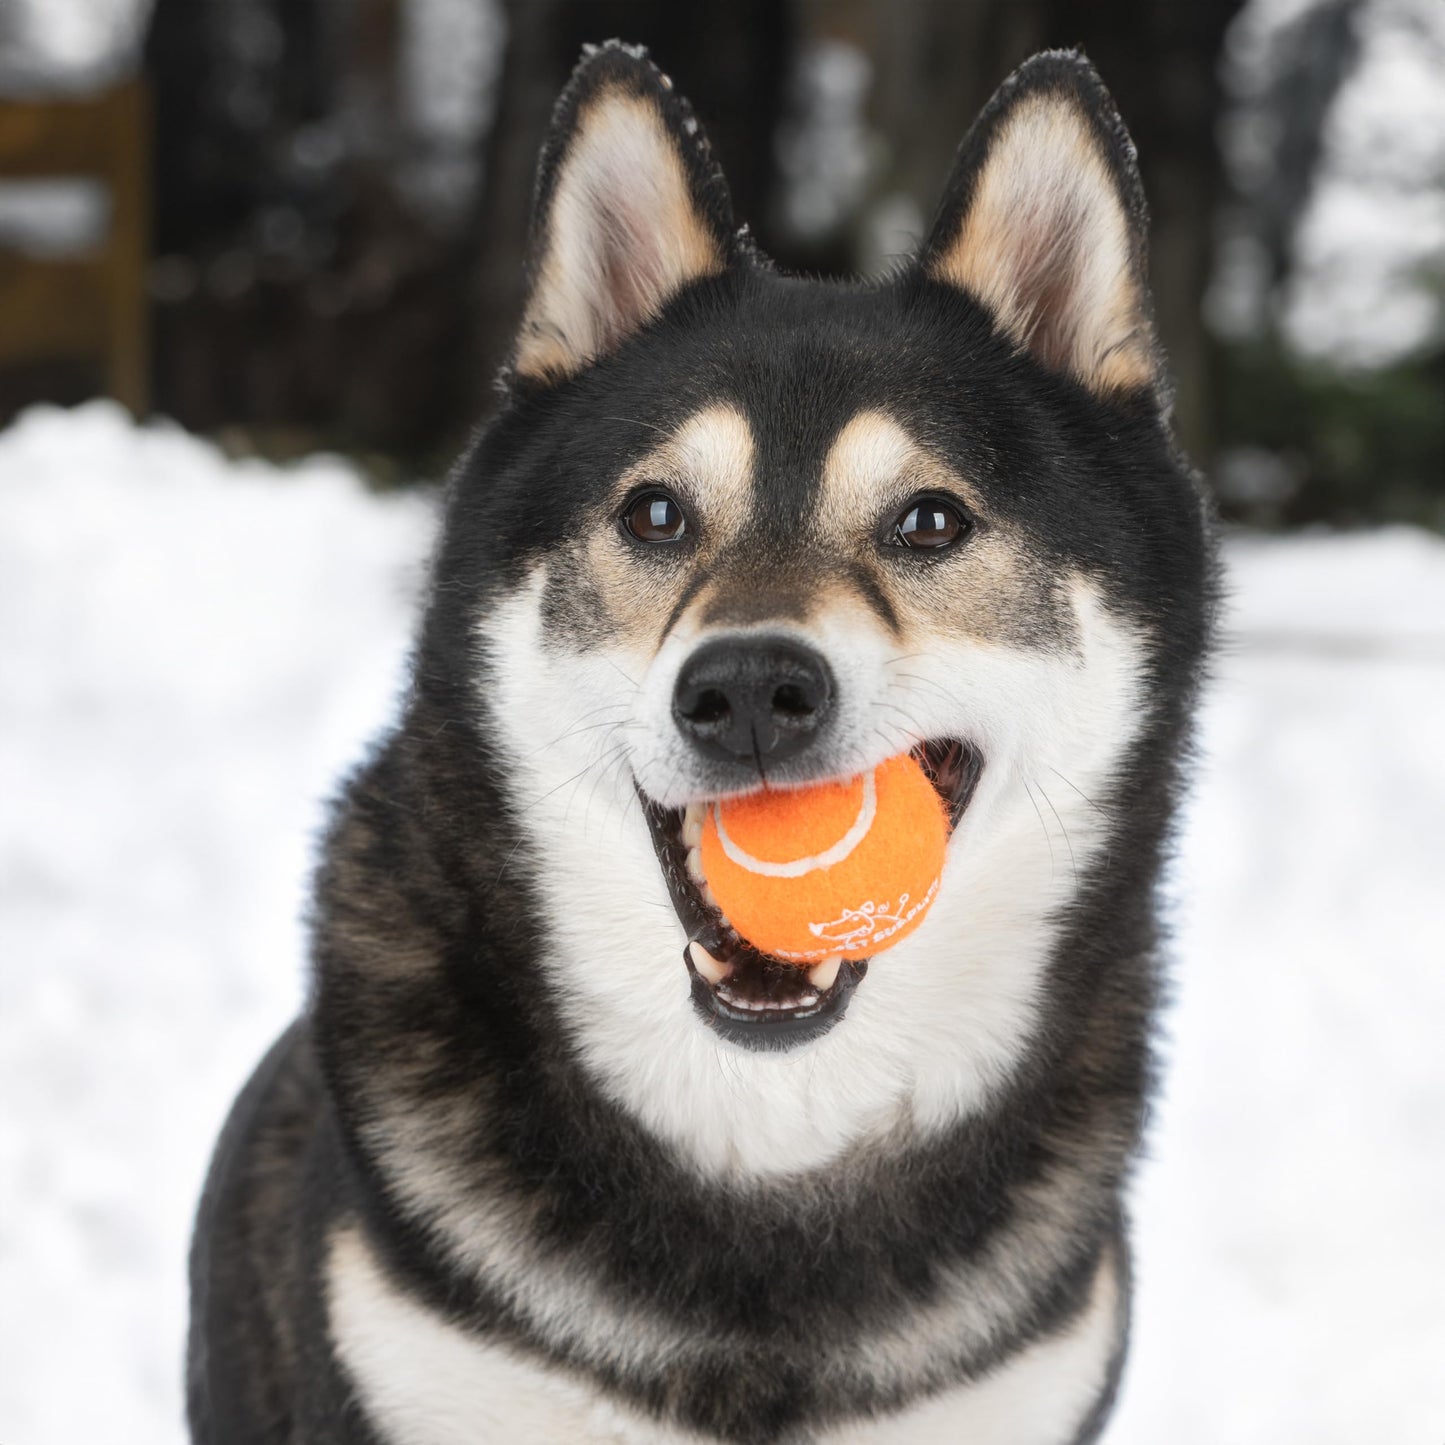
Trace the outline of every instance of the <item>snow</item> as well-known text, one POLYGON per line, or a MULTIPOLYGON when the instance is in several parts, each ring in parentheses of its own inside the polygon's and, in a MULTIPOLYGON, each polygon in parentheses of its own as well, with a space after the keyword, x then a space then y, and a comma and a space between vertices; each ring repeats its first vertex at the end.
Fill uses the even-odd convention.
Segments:
POLYGON ((186 1235, 208 1151, 229 1097, 302 998, 300 914, 321 798, 390 711, 432 521, 429 504, 415 497, 372 499, 339 461, 317 460, 286 474, 255 463, 230 464, 211 447, 171 428, 135 429, 118 409, 102 402, 73 413, 33 411, 0 438, 0 1436, 6 1445, 177 1441, 186 1235))
POLYGON ((1401 529, 1370 535, 1238 540, 1228 550, 1235 605, 1203 720, 1204 761, 1175 870, 1175 1006, 1168 1019, 1166 1089, 1136 1200, 1139 1292, 1128 1387, 1109 1445, 1275 1445, 1445 1441, 1445 1153, 1445 1054, 1440 1041, 1445 1011, 1445 755, 1445 540, 1401 529))
POLYGON ((437 224, 464 227, 475 209, 475 193, 482 176, 483 140, 491 124, 505 50, 506 18, 499 0, 406 0, 399 13, 398 84, 400 108, 413 142, 396 176, 406 196, 437 224))
MULTIPOLYGON (((1445 89, 1440 83, 1445 44, 1445 8, 1436 0, 1361 0, 1354 19, 1360 47, 1355 68, 1344 80, 1325 119, 1321 162, 1292 241, 1292 275, 1280 300, 1283 335, 1304 358, 1361 370, 1386 366, 1438 345, 1444 320, 1437 275, 1445 243, 1445 89)), ((1294 41, 1287 36, 1292 26, 1334 0, 1247 0, 1227 38, 1222 75, 1236 103, 1223 117, 1221 135, 1234 180, 1247 190, 1254 185, 1268 126, 1254 108, 1259 96, 1294 41)), ((1256 335, 1265 306, 1265 259, 1252 240, 1224 233, 1207 311, 1213 327, 1228 338, 1256 335)))
POLYGON ((0 181, 0 250, 41 259, 83 252, 103 244, 111 221, 111 200, 102 183, 82 178, 67 177, 0 181))
MULTIPOLYGON (((228 460, 210 446, 163 424, 137 428, 111 404, 31 411, 0 437, 0 1437, 8 1445, 180 1445, 185 1243, 209 1148, 236 1087, 303 995, 301 912, 323 797, 391 713, 434 520, 429 498, 370 495, 341 461, 319 458, 291 470, 228 460)), ((1444 1013, 1445 758, 1438 745, 1445 694, 1445 540, 1402 529, 1365 535, 1232 539, 1230 632, 1204 714, 1202 762, 1170 892, 1177 933, 1166 1086, 1135 1198, 1138 1286, 1133 1355, 1109 1445, 1332 1445, 1445 1439, 1445 1155, 1444 1013)))
POLYGON ((154 0, 4 0, 0 8, 0 84, 25 91, 80 92, 113 83, 135 69, 154 0))
POLYGON ((1435 0, 1372 0, 1360 12, 1361 51, 1358 66, 1342 87, 1326 123, 1324 164, 1294 241, 1297 275, 1286 303, 1285 326, 1292 344, 1305 355, 1325 360, 1343 357, 1356 367, 1380 366, 1439 342, 1443 324, 1438 274, 1445 251, 1445 85, 1441 85, 1445 48, 1445 8, 1435 0))

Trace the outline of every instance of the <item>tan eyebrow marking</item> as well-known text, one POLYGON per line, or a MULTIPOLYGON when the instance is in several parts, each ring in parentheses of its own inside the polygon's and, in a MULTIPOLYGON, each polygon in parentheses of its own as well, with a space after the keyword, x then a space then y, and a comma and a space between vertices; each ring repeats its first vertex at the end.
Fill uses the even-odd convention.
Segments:
POLYGON ((752 430, 741 411, 729 403, 706 406, 688 417, 619 476, 608 505, 615 512, 630 491, 652 481, 674 493, 687 513, 699 546, 684 573, 638 565, 613 524, 592 528, 580 574, 591 579, 591 621, 599 621, 624 645, 644 656, 658 645, 689 580, 704 576, 715 557, 746 524, 752 508, 755 447, 752 430))
POLYGON ((853 534, 872 524, 891 502, 900 504, 916 492, 939 488, 959 496, 976 515, 983 516, 985 510, 978 494, 957 472, 915 439, 899 422, 881 410, 871 409, 856 414, 840 431, 827 452, 822 469, 821 522, 831 531, 853 534))
POLYGON ((692 414, 669 436, 632 465, 619 479, 618 496, 641 483, 655 481, 675 487, 705 528, 710 540, 721 542, 743 528, 752 505, 755 446, 750 425, 738 408, 720 402, 692 414))

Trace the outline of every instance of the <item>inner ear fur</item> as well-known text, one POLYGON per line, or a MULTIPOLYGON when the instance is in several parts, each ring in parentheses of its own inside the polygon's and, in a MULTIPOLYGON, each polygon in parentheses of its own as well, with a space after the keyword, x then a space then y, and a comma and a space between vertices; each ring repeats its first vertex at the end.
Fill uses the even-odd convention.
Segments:
POLYGON ((510 368, 517 377, 543 382, 561 381, 611 351, 657 315, 675 294, 692 282, 721 274, 732 263, 737 243, 726 186, 691 109, 640 49, 611 42, 587 50, 558 102, 540 163, 528 264, 530 287, 510 368))
POLYGON ((1089 62, 1075 52, 1048 52, 1025 63, 999 90, 965 139, 921 260, 926 275, 965 291, 982 304, 1013 343, 1051 370, 1067 374, 1098 395, 1160 389, 1160 364, 1153 330, 1145 270, 1147 215, 1133 147, 1107 91, 1089 62))

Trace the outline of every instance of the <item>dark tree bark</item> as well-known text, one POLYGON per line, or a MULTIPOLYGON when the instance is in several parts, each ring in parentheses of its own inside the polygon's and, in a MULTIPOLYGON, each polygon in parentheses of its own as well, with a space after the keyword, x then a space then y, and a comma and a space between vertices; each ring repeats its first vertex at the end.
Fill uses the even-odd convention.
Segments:
POLYGON ((464 289, 473 247, 409 205, 402 184, 409 139, 397 83, 402 0, 157 0, 145 59, 156 97, 155 275, 158 406, 195 430, 238 429, 270 451, 302 450, 323 443, 426 463, 455 445, 476 408, 465 383, 469 319, 455 299, 464 289))

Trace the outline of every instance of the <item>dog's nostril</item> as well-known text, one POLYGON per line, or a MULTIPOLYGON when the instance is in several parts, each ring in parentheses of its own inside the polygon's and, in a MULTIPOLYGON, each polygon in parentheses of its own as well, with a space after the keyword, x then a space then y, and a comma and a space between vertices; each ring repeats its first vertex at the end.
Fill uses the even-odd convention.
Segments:
POLYGON ((689 720, 699 724, 712 724, 726 721, 730 716, 731 710, 727 697, 721 690, 711 688, 702 690, 691 707, 684 710, 689 720))
POLYGON ((816 710, 815 703, 803 687, 792 683, 786 683, 776 688, 772 700, 772 712, 779 721, 805 721, 810 719, 816 710))

